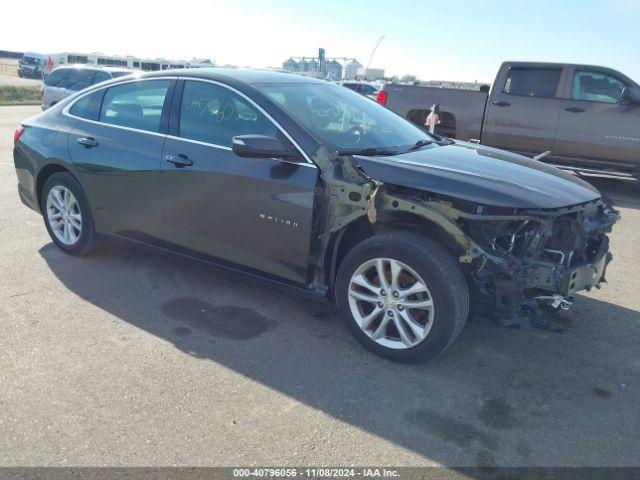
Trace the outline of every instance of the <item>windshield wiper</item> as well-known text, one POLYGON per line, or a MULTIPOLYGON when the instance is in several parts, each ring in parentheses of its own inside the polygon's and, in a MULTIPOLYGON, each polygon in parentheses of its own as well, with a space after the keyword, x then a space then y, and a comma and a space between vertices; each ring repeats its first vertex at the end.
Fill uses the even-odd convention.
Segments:
POLYGON ((376 156, 396 155, 400 152, 388 149, 373 147, 369 148, 357 149, 347 149, 338 151, 338 154, 342 156, 347 155, 376 156))
POLYGON ((420 139, 422 140, 417 141, 414 145, 403 151, 403 153, 404 153, 417 150, 424 146, 434 143, 432 142, 434 141, 425 139, 420 139))

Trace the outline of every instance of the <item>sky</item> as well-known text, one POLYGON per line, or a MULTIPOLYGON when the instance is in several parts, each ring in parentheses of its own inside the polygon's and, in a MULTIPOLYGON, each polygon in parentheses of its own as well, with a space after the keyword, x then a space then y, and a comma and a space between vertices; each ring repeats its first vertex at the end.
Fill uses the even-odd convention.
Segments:
POLYGON ((238 0, 228 1, 208 0, 150 1, 32 0, 26 3, 7 1, 2 7, 3 17, 15 21, 3 21, 0 30, 0 50, 51 52, 89 52, 180 60, 196 57, 210 58, 218 64, 258 67, 279 66, 290 56, 315 56, 319 47, 325 48, 327 57, 355 57, 365 65, 379 37, 384 36, 371 62, 371 67, 384 68, 387 75, 412 74, 423 80, 446 80, 491 82, 501 62, 511 60, 585 63, 612 67, 640 82, 640 0, 413 0, 296 0, 238 0))

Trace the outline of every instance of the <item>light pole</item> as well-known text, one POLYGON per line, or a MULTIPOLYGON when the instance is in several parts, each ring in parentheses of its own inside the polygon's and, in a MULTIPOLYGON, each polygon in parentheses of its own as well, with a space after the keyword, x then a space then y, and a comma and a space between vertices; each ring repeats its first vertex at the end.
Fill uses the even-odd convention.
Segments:
POLYGON ((382 41, 385 37, 384 35, 380 36, 371 53, 367 64, 365 70, 365 79, 367 79, 368 75, 368 71, 373 57, 378 47, 382 41))

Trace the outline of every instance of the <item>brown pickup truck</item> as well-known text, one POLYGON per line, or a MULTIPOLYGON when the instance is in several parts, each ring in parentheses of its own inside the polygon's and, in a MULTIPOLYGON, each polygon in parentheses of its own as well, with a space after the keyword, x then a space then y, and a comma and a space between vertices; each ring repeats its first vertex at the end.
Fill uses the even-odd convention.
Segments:
POLYGON ((439 106, 439 124, 435 132, 448 137, 479 142, 483 144, 509 150, 529 156, 537 156, 559 167, 586 173, 601 173, 640 178, 640 87, 627 76, 609 68, 583 65, 522 62, 504 62, 489 92, 392 84, 385 84, 376 99, 393 111, 421 126, 425 126, 425 120, 435 103, 439 106))

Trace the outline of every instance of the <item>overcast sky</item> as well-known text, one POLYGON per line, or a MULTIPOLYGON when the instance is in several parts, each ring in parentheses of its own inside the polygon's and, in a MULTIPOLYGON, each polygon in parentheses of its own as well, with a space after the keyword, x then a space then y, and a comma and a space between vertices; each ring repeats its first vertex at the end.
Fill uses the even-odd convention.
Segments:
POLYGON ((447 1, 415 0, 295 0, 237 0, 229 1, 205 0, 156 1, 112 0, 98 2, 74 0, 32 1, 26 2, 6 1, 1 8, 4 19, 0 31, 0 49, 41 52, 78 51, 174 59, 211 58, 217 63, 256 67, 279 66, 288 56, 315 56, 319 47, 325 47, 328 57, 355 57, 365 64, 378 38, 385 36, 370 66, 385 68, 388 75, 414 74, 423 79, 437 79, 490 82, 501 61, 508 60, 559 61, 597 64, 613 67, 640 82, 640 0, 451 0, 447 1))

